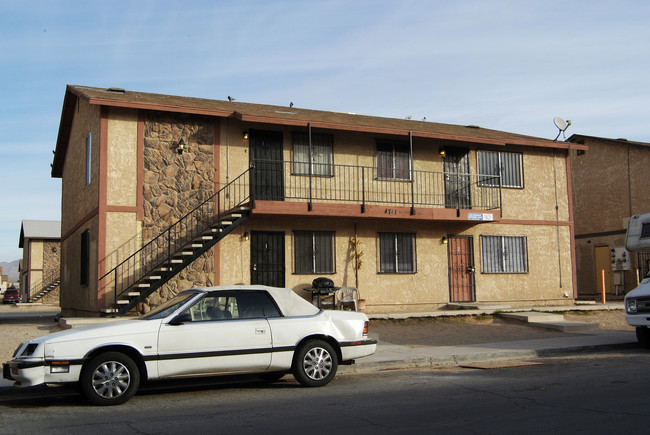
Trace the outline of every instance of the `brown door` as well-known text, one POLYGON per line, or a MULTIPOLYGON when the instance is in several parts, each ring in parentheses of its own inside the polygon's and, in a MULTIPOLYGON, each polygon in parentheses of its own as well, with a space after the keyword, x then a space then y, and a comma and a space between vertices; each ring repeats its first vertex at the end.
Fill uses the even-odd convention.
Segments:
POLYGON ((609 246, 597 246, 595 249, 595 271, 596 275, 595 279, 596 285, 596 294, 601 294, 602 288, 601 270, 605 270, 605 281, 606 293, 612 293, 612 276, 611 255, 609 246))
POLYGON ((450 302, 471 302, 475 301, 474 288, 474 269, 473 246, 473 238, 470 236, 448 236, 448 253, 449 275, 450 297, 450 302))

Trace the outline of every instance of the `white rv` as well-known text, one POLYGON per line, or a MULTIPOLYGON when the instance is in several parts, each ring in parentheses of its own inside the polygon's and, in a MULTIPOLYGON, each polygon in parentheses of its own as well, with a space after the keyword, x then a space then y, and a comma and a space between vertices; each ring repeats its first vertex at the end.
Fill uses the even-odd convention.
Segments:
MULTIPOLYGON (((635 327, 637 338, 640 344, 650 349, 650 273, 640 283, 637 287, 625 296, 625 300, 626 320, 629 325, 635 327)), ((626 237, 626 248, 630 251, 650 251, 650 213, 640 215, 636 215, 631 218, 629 222, 626 237)))

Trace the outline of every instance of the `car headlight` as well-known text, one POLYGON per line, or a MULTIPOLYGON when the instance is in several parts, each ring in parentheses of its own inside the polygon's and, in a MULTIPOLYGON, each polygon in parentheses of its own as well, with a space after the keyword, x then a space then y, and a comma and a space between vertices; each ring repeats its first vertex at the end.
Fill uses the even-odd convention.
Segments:
POLYGON ((38 343, 21 343, 16 349, 13 354, 13 358, 20 357, 28 357, 32 356, 38 347, 38 343))
POLYGON ((637 311, 637 300, 635 299, 630 299, 626 300, 626 312, 629 313, 636 313, 637 311))
POLYGON ((29 343, 25 348, 23 351, 20 356, 24 357, 28 357, 33 355, 38 346, 38 344, 34 343, 29 343))

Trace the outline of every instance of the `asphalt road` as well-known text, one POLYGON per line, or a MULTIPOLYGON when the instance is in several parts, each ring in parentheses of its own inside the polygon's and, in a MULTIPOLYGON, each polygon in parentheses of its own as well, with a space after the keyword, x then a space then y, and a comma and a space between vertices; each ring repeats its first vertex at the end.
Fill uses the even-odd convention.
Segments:
POLYGON ((289 375, 277 384, 265 384, 253 377, 160 383, 139 393, 130 402, 118 407, 97 407, 89 405, 81 396, 66 390, 37 388, 0 395, 0 433, 37 433, 94 434, 139 433, 150 434, 204 432, 209 433, 285 433, 334 434, 387 433, 443 433, 447 434, 488 433, 620 433, 647 433, 650 353, 634 350, 623 354, 545 359, 541 365, 482 370, 464 368, 398 371, 340 375, 328 387, 313 389, 300 387, 289 375))

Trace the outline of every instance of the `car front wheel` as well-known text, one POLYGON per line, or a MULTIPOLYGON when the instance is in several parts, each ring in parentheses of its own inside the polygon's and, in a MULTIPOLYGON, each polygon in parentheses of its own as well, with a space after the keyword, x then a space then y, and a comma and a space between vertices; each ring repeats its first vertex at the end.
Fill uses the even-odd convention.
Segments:
POLYGON ((637 339, 640 345, 646 348, 650 348, 650 329, 648 329, 648 327, 643 326, 641 327, 637 327, 636 329, 636 333, 637 339))
POLYGON ((93 403, 99 405, 119 405, 129 400, 136 393, 140 380, 140 375, 136 364, 130 357, 118 352, 107 352, 92 359, 83 369, 80 380, 82 390, 85 396, 93 403))
POLYGON ((311 387, 317 387, 326 385, 333 379, 336 373, 338 365, 338 359, 336 353, 330 344, 322 340, 312 340, 307 342, 299 348, 295 356, 292 371, 295 378, 301 385, 311 387))

